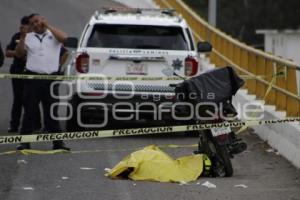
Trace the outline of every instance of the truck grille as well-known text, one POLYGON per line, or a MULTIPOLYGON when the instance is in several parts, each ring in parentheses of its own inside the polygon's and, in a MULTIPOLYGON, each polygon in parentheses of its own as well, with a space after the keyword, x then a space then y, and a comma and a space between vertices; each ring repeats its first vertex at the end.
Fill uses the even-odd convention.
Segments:
MULTIPOLYGON (((175 92, 175 88, 174 87, 166 86, 162 86, 138 85, 134 85, 134 89, 131 84, 119 84, 114 86, 114 90, 117 91, 127 91, 146 92, 164 92, 173 93, 175 92)), ((106 84, 106 88, 105 85, 102 83, 90 83, 89 82, 88 87, 95 90, 113 90, 113 84, 106 84)))

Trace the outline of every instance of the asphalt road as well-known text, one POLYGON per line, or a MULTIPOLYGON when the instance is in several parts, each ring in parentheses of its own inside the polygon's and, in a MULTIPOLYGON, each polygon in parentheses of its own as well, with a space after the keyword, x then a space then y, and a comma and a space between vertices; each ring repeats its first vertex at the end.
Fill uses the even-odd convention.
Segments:
MULTIPOLYGON (((157 136, 104 139, 67 142, 74 152, 70 154, 25 156, 18 154, 0 156, 0 200, 8 200, 78 200, 85 199, 89 200, 104 199, 124 200, 139 199, 204 199, 242 199, 246 200, 261 199, 271 199, 300 200, 300 172, 283 158, 273 152, 266 152, 270 149, 266 144, 258 139, 256 135, 249 131, 243 134, 243 138, 247 141, 249 147, 247 151, 234 158, 233 163, 235 172, 232 178, 202 178, 187 185, 182 185, 174 183, 136 182, 128 180, 111 180, 104 176, 104 168, 111 168, 135 148, 142 147, 152 144, 160 145, 169 144, 192 144, 197 143, 197 139, 192 137, 185 137, 181 135, 173 136, 157 136), (200 184, 208 181, 216 185, 216 189, 208 189, 200 184), (247 187, 235 187, 241 184, 247 187), (87 150, 90 152, 82 152, 87 150)), ((11 35, 17 30, 19 19, 22 15, 38 12, 47 17, 49 22, 61 28, 73 36, 79 36, 84 25, 95 9, 102 6, 116 4, 107 0, 46 0, 42 1, 36 0, 1 0, 0 4, 1 22, 0 40, 4 45, 8 42, 11 35)), ((10 80, 0 80, 0 135, 7 135, 6 131, 9 123, 9 116, 12 98, 10 80)), ((174 158, 185 155, 190 155, 194 149, 190 148, 181 148, 177 149, 165 149, 174 158)), ((35 144, 33 148, 45 150, 52 148, 50 143, 35 144)), ((13 145, 0 146, 0 153, 16 149, 13 145)), ((1 73, 7 72, 10 60, 6 60, 6 64, 0 71, 1 73)))

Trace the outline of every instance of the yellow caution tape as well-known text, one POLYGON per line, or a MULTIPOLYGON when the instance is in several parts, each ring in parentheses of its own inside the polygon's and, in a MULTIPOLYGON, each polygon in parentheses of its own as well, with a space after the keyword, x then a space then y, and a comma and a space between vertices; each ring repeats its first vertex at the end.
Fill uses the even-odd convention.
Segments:
POLYGON ((190 131, 196 131, 215 128, 219 128, 228 127, 233 128, 246 126, 267 125, 272 124, 276 124, 291 123, 300 122, 300 118, 288 118, 286 119, 262 120, 230 122, 225 121, 227 122, 208 124, 195 124, 191 125, 171 126, 154 127, 144 128, 125 129, 109 130, 102 130, 74 132, 68 132, 48 134, 23 135, 17 136, 0 136, 0 145, 6 144, 27 143, 48 142, 58 140, 77 140, 99 138, 115 137, 126 136, 145 135, 149 135, 165 133, 171 133, 190 131))
MULTIPOLYGON (((167 77, 119 77, 108 77, 101 75, 72 75, 68 76, 64 75, 38 75, 18 74, 0 74, 0 79, 21 79, 42 80, 50 80, 59 81, 86 80, 95 80, 116 81, 181 81, 184 79, 188 79, 191 77, 179 77, 175 76, 167 77)), ((261 75, 256 76, 244 75, 240 75, 241 78, 248 79, 254 79, 259 77, 261 78, 265 78, 269 76, 259 76, 261 75)), ((279 75, 282 76, 282 73, 279 75)))
POLYGON ((174 81, 183 80, 182 78, 174 76, 170 77, 119 77, 108 77, 101 75, 74 75, 70 76, 60 75, 38 75, 18 74, 0 74, 0 79, 22 79, 43 80, 54 80, 59 81, 66 80, 64 81, 79 80, 95 80, 116 81, 174 81))
POLYGON ((23 149, 25 150, 21 150, 20 152, 25 155, 43 155, 56 154, 69 153, 69 151, 65 150, 51 150, 47 151, 39 150, 27 149, 23 149))
POLYGON ((7 155, 11 155, 15 154, 20 153, 24 155, 50 155, 66 153, 70 153, 70 151, 62 150, 47 150, 49 151, 41 150, 25 149, 24 150, 16 151, 16 150, 4 152, 0 153, 0 156, 7 155))
MULTIPOLYGON (((277 77, 280 76, 284 75, 284 73, 282 72, 278 72, 280 73, 275 74, 272 78, 267 90, 264 96, 263 101, 265 101, 268 96, 269 95, 271 91, 273 86, 275 83, 277 77)), ((248 126, 244 126, 240 128, 236 133, 237 134, 239 134, 244 131, 248 128, 248 126)), ((255 113, 251 115, 252 118, 256 117, 255 116, 255 113)))
POLYGON ((15 149, 14 151, 9 151, 1 153, 0 152, 0 156, 5 155, 11 155, 16 153, 15 149))

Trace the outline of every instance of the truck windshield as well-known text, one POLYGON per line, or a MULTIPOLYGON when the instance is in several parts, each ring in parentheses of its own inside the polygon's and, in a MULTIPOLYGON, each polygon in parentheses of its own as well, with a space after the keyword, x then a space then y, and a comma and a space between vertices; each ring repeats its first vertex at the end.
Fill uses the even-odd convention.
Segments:
POLYGON ((153 49, 176 50, 188 50, 188 44, 184 36, 182 27, 159 26, 137 25, 116 25, 98 24, 93 27, 92 33, 88 41, 87 47, 116 48, 139 49, 153 49))

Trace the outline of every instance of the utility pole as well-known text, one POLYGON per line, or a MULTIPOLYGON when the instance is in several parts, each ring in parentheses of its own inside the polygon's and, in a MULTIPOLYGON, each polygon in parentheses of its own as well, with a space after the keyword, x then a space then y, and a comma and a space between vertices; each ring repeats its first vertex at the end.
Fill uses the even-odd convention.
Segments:
POLYGON ((208 18, 209 24, 215 27, 216 27, 217 23, 217 0, 209 0, 208 18))

